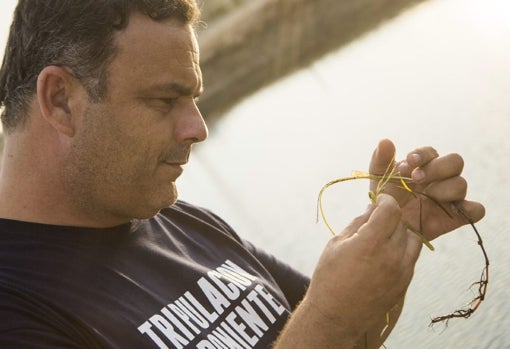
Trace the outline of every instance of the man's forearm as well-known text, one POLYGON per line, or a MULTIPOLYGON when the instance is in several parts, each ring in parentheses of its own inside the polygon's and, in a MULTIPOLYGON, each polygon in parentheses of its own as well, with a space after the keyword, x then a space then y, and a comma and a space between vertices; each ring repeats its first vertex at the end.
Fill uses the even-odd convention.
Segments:
POLYGON ((274 345, 272 349, 321 348, 325 349, 332 348, 354 348, 359 336, 347 326, 338 325, 338 320, 333 321, 324 316, 311 304, 305 299, 295 310, 274 345))
POLYGON ((389 324, 386 318, 382 318, 373 326, 367 331, 361 334, 357 332, 348 323, 344 326, 338 325, 338 319, 330 320, 324 317, 313 308, 313 304, 309 304, 306 300, 302 302, 292 315, 277 341, 274 345, 272 349, 303 348, 331 348, 364 349, 373 349, 380 348, 395 326, 403 308, 404 297, 402 301, 397 304, 389 311, 389 324))
POLYGON ((353 348, 354 349, 373 349, 380 348, 384 343, 396 325, 402 311, 404 302, 404 296, 401 301, 394 306, 390 311, 388 315, 389 319, 385 318, 380 319, 378 323, 369 330, 361 337, 353 348))

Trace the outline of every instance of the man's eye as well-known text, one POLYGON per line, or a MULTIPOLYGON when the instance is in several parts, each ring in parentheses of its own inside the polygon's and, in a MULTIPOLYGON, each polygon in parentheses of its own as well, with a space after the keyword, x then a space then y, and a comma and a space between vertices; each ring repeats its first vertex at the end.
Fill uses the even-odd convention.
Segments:
POLYGON ((153 108, 160 109, 166 111, 167 111, 175 106, 177 102, 178 98, 171 98, 157 97, 153 97, 155 98, 150 98, 146 99, 146 101, 147 105, 153 108))

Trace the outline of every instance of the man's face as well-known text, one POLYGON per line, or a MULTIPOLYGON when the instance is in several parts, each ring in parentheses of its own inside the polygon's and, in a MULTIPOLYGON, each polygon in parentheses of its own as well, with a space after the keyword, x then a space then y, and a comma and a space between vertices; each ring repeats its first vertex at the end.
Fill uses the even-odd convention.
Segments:
POLYGON ((177 195, 175 182, 182 172, 182 167, 188 160, 192 144, 204 140, 207 136, 207 129, 194 100, 202 93, 202 81, 197 43, 191 27, 174 20, 156 22, 147 17, 135 13, 131 17, 128 27, 116 36, 117 55, 108 70, 107 100, 100 103, 87 102, 79 127, 63 164, 65 170, 63 180, 80 212, 92 219, 97 220, 97 225, 119 224, 135 218, 151 217, 161 209, 175 202, 177 195))

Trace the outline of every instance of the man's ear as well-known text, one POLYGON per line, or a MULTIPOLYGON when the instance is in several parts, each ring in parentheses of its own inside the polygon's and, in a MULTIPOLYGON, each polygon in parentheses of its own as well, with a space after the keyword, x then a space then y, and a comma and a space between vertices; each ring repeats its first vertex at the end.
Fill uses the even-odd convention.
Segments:
POLYGON ((42 117, 55 129, 60 133, 67 135, 69 137, 74 137, 77 119, 70 106, 72 98, 79 98, 75 93, 79 93, 76 89, 78 82, 73 75, 64 68, 56 66, 47 66, 40 72, 37 82, 37 97, 42 117))

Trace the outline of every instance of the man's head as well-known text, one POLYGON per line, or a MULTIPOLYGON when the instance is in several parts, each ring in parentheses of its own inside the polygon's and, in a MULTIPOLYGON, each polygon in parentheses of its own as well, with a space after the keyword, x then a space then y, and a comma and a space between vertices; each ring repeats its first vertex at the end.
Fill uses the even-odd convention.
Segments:
POLYGON ((43 68, 51 65, 68 67, 79 80, 84 84, 91 99, 97 101, 103 99, 107 90, 107 73, 108 65, 115 56, 116 48, 113 38, 114 34, 128 25, 129 17, 132 12, 139 12, 157 21, 169 18, 174 18, 184 23, 195 25, 199 18, 199 10, 194 0, 110 0, 106 1, 88 0, 20 0, 16 9, 0 73, 0 106, 4 106, 2 117, 4 131, 9 132, 23 125, 26 121, 30 99, 35 95, 38 75, 43 68))
POLYGON ((10 218, 68 225, 109 226, 126 222, 134 218, 148 218, 177 199, 175 182, 182 172, 182 167, 187 161, 193 144, 207 138, 207 129, 195 102, 202 91, 202 77, 199 65, 199 52, 194 29, 199 14, 193 0, 21 0, 16 12, 5 63, 1 73, 2 97, 6 107, 3 119, 7 132, 6 152, 0 178, 0 196, 10 198, 0 205, 0 214, 10 218))

